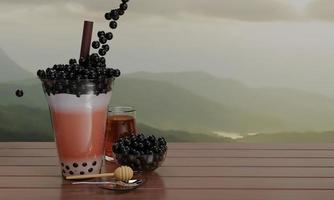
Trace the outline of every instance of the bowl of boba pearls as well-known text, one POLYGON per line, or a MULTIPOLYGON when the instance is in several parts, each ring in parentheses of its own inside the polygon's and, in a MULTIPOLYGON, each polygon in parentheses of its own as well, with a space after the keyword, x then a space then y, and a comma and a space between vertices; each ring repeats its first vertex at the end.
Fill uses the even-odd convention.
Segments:
POLYGON ((156 169, 161 166, 164 161, 166 157, 168 148, 167 147, 167 143, 164 137, 160 137, 158 138, 153 135, 147 136, 143 134, 134 135, 129 137, 124 137, 120 138, 117 142, 113 144, 113 156, 119 165, 124 165, 129 166, 135 171, 141 171, 145 172, 152 171, 156 169))

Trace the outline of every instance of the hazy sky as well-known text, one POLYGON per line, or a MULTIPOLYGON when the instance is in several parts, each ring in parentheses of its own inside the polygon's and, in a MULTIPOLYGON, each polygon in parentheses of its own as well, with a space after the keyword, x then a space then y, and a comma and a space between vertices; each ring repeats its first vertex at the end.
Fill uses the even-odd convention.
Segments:
MULTIPOLYGON (((167 0, 132 0, 127 13, 121 19, 112 44, 112 50, 108 55, 108 64, 115 67, 119 67, 123 72, 129 72, 142 70, 158 72, 163 71, 179 71, 202 70, 219 76, 237 79, 249 84, 259 86, 269 85, 296 88, 334 95, 334 0, 167 0)), ((108 23, 102 18, 106 11, 118 5, 120 1, 102 0, 95 1, 89 0, 60 0, 56 1, 36 0, 0 0, 0 21, 1 27, 0 46, 18 63, 25 68, 31 70, 67 61, 70 57, 78 57, 81 39, 82 24, 84 19, 95 20, 95 31, 102 29, 108 30, 108 23)))

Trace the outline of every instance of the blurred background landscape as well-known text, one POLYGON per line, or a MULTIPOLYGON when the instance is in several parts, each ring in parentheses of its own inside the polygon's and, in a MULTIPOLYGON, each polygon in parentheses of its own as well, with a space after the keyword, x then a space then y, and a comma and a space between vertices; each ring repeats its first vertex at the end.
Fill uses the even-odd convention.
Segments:
MULTIPOLYGON (((141 133, 163 135, 170 141, 177 142, 266 142, 270 143, 327 142, 334 142, 334 55, 334 41, 331 37, 334 33, 334 2, 326 0, 213 0, 209 1, 199 0, 166 1, 158 0, 137 0, 130 3, 129 11, 120 19, 119 27, 114 33, 111 50, 106 58, 108 66, 121 69, 123 75, 115 82, 111 105, 130 105, 136 107, 138 127, 141 133)), ((102 0, 95 4, 87 0, 81 1, 41 1, 37 0, 19 1, 2 0, 0 4, 0 22, 3 26, 0 42, 0 141, 53 141, 47 104, 40 84, 35 75, 35 70, 67 62, 71 57, 78 58, 83 20, 88 19, 95 21, 95 32, 103 29, 108 31, 108 25, 103 18, 105 12, 116 6, 120 2, 102 0), (23 89, 25 94, 22 98, 16 98, 15 93, 16 89, 23 89)))

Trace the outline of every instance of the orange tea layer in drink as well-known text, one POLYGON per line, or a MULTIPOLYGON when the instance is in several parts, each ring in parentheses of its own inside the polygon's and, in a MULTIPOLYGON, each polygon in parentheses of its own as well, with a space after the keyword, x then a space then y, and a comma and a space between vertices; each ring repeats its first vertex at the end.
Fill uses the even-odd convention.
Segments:
POLYGON ((83 158, 95 156, 99 156, 103 154, 104 135, 105 127, 105 123, 101 124, 101 122, 105 122, 107 111, 106 109, 102 109, 98 110, 95 110, 79 112, 62 112, 52 111, 53 125, 54 130, 56 133, 56 141, 58 145, 59 149, 59 153, 60 159, 67 160, 79 160, 83 158))
POLYGON ((90 95, 83 95, 79 98, 73 95, 63 94, 51 95, 48 100, 52 122, 58 153, 64 176, 75 174, 99 173, 101 168, 104 151, 104 142, 107 113, 107 107, 111 94, 108 94, 96 96, 90 95))

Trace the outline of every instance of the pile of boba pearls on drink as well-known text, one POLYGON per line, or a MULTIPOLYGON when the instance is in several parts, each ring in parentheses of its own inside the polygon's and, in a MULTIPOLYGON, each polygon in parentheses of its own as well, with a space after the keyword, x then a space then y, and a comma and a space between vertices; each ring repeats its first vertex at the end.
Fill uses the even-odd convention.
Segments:
MULTIPOLYGON (((110 31, 97 31, 97 39, 92 42, 93 22, 85 21, 83 31, 81 50, 79 59, 72 58, 65 64, 56 64, 46 69, 40 69, 37 71, 37 75, 42 82, 44 91, 48 95, 63 94, 72 94, 78 97, 81 95, 94 93, 96 95, 104 94, 111 91, 111 82, 121 74, 119 69, 115 69, 107 65, 105 57, 110 50, 109 42, 113 39, 113 33, 110 31), (94 52, 90 54, 90 50, 91 46, 94 50, 94 52)), ((110 30, 113 30, 117 28, 118 24, 117 22, 127 9, 129 0, 122 0, 118 8, 105 13, 104 17, 109 23, 110 30)))

